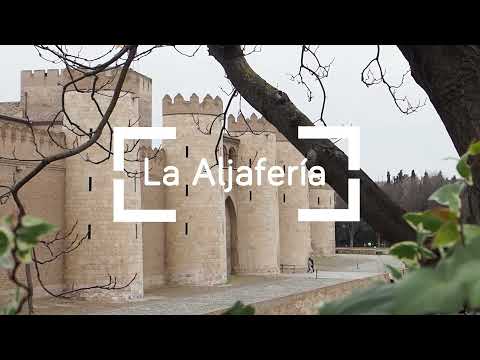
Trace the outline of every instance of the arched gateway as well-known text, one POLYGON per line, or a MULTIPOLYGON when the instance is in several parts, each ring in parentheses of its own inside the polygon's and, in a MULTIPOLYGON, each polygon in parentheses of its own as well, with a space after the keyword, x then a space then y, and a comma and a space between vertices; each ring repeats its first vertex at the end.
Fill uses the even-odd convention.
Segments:
POLYGON ((226 241, 227 257, 226 255, 227 263, 227 274, 229 275, 233 273, 238 264, 237 239, 237 219, 235 210, 233 202, 230 196, 225 201, 226 228, 226 241))

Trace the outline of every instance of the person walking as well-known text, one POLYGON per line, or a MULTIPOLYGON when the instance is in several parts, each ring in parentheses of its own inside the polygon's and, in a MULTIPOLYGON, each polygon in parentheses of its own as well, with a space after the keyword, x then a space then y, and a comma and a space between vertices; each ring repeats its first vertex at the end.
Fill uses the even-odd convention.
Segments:
POLYGON ((308 266, 307 273, 314 273, 314 261, 312 257, 310 256, 308 259, 308 266))

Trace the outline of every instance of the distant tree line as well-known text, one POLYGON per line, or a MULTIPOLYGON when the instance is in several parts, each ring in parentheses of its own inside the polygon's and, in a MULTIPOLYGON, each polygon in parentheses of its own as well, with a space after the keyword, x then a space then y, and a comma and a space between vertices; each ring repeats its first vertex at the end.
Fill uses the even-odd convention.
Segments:
MULTIPOLYGON (((401 170, 394 177, 388 170, 386 181, 377 182, 378 186, 396 203, 407 211, 412 212, 424 211, 432 207, 434 203, 427 199, 437 189, 446 184, 455 182, 457 180, 455 176, 451 178, 444 177, 441 171, 434 175, 425 171, 423 176, 418 176, 413 169, 408 175, 401 170)), ((389 240, 381 238, 380 234, 376 233, 370 225, 363 220, 359 222, 337 222, 335 227, 336 235, 336 247, 361 247, 369 245, 380 247, 389 246, 389 240)), ((346 208, 346 203, 335 193, 335 200, 336 208, 346 208)))

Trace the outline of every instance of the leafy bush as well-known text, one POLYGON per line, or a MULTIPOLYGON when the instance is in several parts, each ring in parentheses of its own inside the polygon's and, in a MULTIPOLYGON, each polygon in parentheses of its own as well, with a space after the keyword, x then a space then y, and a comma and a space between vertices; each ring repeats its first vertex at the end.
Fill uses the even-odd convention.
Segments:
MULTIPOLYGON (((20 224, 14 225, 11 217, 5 217, 0 220, 0 267, 8 271, 15 272, 20 265, 32 262, 32 250, 38 244, 40 237, 54 230, 55 226, 48 223, 41 219, 27 215, 21 218, 20 224)), ((20 288, 16 287, 16 297, 0 312, 4 314, 16 314, 22 298, 20 294, 20 288)))
POLYGON ((254 315, 255 313, 255 309, 251 306, 249 305, 245 306, 242 302, 238 301, 232 306, 232 307, 222 314, 225 315, 254 315))
POLYGON ((393 284, 380 284, 366 290, 354 292, 347 298, 327 303, 320 307, 319 314, 454 314, 462 312, 471 313, 480 310, 480 226, 462 223, 462 205, 460 196, 465 187, 473 185, 473 181, 469 158, 480 154, 480 141, 471 145, 466 154, 461 157, 457 165, 460 181, 442 186, 430 196, 429 200, 433 200, 441 206, 422 212, 406 213, 404 218, 417 234, 416 241, 408 241, 397 243, 390 248, 390 254, 403 261, 409 270, 405 276, 396 268, 389 267, 391 275, 395 280, 393 284))

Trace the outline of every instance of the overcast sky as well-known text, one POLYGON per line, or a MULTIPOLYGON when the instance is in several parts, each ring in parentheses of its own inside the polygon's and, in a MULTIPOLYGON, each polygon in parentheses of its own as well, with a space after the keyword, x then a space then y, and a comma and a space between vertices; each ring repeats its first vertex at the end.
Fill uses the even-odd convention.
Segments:
MULTIPOLYGON (((455 174, 455 162, 444 158, 458 156, 440 119, 421 88, 417 86, 409 75, 400 94, 405 95, 414 103, 427 99, 427 105, 411 115, 404 115, 395 106, 386 88, 380 85, 367 88, 360 80, 361 71, 376 53, 376 46, 338 46, 326 45, 320 47, 318 53, 322 62, 328 64, 333 60, 329 76, 324 82, 328 96, 324 118, 328 125, 352 125, 361 127, 361 168, 375 180, 384 180, 387 169, 396 174, 401 169, 409 173, 413 168, 418 175, 426 171, 440 171, 449 176, 455 174)), ((220 88, 229 89, 229 84, 220 65, 211 57, 204 46, 193 58, 185 57, 168 48, 159 49, 134 65, 134 69, 153 79, 153 125, 161 125, 161 99, 168 93, 172 98, 179 92, 187 99, 195 92, 201 99, 207 94, 220 96, 226 105, 227 97, 220 88)), ((300 46, 263 45, 260 52, 249 55, 247 59, 254 70, 272 85, 287 93, 294 104, 313 120, 318 118, 322 103, 321 89, 311 78, 309 84, 314 93, 314 99, 309 102, 304 88, 290 80, 289 74, 298 72, 300 46)), ((40 58, 32 46, 1 46, 3 51, 0 60, 0 101, 18 101, 20 93, 20 71, 26 69, 43 69, 56 67, 40 58)), ((387 69, 387 78, 396 85, 408 68, 408 64, 395 46, 382 46, 381 62, 387 69)), ((243 100, 242 111, 249 116, 254 110, 243 100)), ((184 52, 192 51, 195 47, 181 46, 184 52)), ((232 112, 235 116, 239 109, 237 100, 232 112)))

